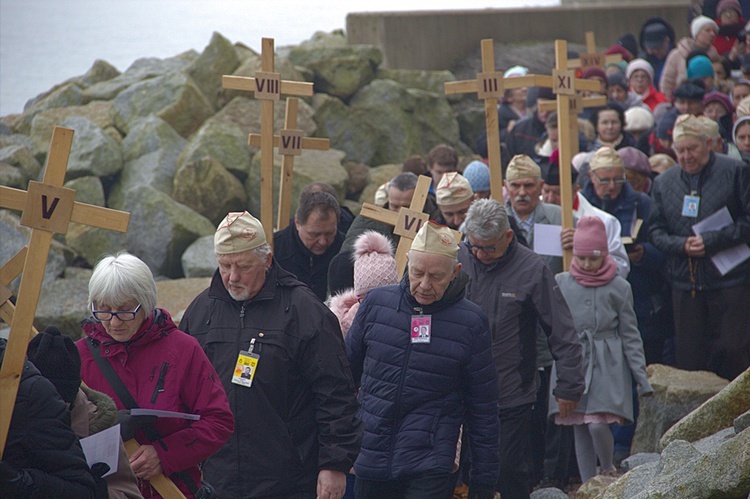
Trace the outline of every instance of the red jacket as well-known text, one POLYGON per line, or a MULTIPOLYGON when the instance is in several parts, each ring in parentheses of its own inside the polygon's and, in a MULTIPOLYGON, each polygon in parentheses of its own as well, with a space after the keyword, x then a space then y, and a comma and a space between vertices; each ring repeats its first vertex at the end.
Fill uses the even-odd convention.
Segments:
POLYGON ((656 89, 652 83, 647 94, 645 95, 641 95, 642 101, 644 104, 648 105, 652 113, 658 105, 662 103, 667 102, 667 97, 656 89))
MULTIPOLYGON (((223 386, 210 362, 196 340, 178 329, 166 311, 159 309, 146 319, 138 332, 127 343, 119 343, 111 338, 100 323, 91 319, 84 321, 83 328, 86 335, 101 344, 101 356, 108 360, 135 400, 139 407, 198 414, 202 417, 196 421, 172 418, 159 418, 153 425, 162 437, 154 446, 166 476, 182 470, 188 470, 196 485, 200 487, 201 475, 198 464, 217 451, 228 439, 234 429, 234 420, 223 386)), ((87 346, 85 338, 76 342, 82 361, 81 372, 83 381, 92 389, 105 393, 114 399, 118 410, 126 408, 103 375, 87 346)), ((140 483, 141 493, 146 497, 160 497, 146 480, 140 483)), ((187 497, 194 497, 179 478, 171 477, 187 497)), ((149 444, 147 437, 139 430, 135 436, 140 444, 149 444)))

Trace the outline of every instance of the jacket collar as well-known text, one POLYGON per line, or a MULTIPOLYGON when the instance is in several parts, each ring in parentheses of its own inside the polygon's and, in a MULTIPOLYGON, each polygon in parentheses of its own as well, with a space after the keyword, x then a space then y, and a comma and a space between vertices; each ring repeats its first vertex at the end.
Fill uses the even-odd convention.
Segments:
POLYGON ((119 342, 109 336, 101 323, 92 317, 85 319, 82 324, 85 334, 105 345, 121 345, 126 349, 137 348, 155 341, 164 336, 168 335, 177 328, 171 318, 170 314, 165 310, 156 308, 150 317, 146 318, 141 326, 134 336, 129 340, 125 342, 119 342))
POLYGON ((435 313, 461 300, 465 295, 465 289, 469 279, 468 274, 460 269, 458 273, 450 283, 441 299, 429 305, 422 305, 417 302, 415 298, 411 295, 408 271, 404 273, 400 285, 402 296, 402 300, 411 310, 420 310, 425 314, 430 314, 435 313))
MULTIPOLYGON (((266 274, 263 286, 257 294, 245 303, 269 300, 273 299, 276 294, 276 288, 280 286, 299 286, 303 285, 290 273, 279 266, 274 257, 272 263, 266 274)), ((226 289, 222 281, 220 273, 216 268, 209 289, 209 297, 236 304, 239 307, 241 303, 233 299, 226 289)))

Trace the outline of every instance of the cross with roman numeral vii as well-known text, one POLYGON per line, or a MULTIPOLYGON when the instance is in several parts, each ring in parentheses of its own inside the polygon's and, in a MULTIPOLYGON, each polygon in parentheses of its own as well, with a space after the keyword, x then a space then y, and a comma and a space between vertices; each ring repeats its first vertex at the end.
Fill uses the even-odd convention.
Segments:
MULTIPOLYGON (((0 207, 22 211, 21 224, 32 229, 28 247, 21 250, 25 254, 19 291, 15 309, 9 301, 11 294, 4 284, 0 282, 0 304, 3 309, 3 316, 12 316, 10 333, 0 373, 0 458, 4 450, 29 340, 34 330, 33 325, 53 233, 67 233, 69 223, 74 222, 123 232, 127 230, 130 214, 83 203, 75 202, 75 191, 63 187, 74 130, 55 126, 42 182, 30 181, 27 192, 0 185, 0 207)), ((18 275, 21 257, 17 255, 11 259, 0 274, 18 275)))

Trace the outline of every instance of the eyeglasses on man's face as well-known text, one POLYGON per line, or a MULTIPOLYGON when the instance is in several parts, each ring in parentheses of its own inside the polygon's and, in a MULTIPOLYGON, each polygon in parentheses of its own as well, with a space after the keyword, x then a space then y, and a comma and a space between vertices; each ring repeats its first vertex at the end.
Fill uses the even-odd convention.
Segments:
POLYGON ((133 321, 141 307, 140 303, 134 310, 130 311, 112 311, 94 310, 94 305, 92 302, 92 314, 97 320, 102 321, 110 321, 113 317, 117 317, 120 321, 125 322, 133 321))
POLYGON ((479 251, 482 251, 487 254, 491 254, 495 252, 498 248, 500 244, 500 241, 494 245, 484 245, 486 246, 472 244, 468 239, 464 241, 464 243, 469 251, 475 253, 479 251))
POLYGON ((600 178, 597 174, 592 172, 593 175, 597 182, 597 183, 605 185, 613 184, 616 185, 623 185, 627 179, 625 177, 605 178, 600 178))

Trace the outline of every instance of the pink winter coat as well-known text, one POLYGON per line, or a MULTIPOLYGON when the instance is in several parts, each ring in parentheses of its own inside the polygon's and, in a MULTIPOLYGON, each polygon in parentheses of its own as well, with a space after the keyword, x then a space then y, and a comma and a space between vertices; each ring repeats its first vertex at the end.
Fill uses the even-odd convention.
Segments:
MULTIPOLYGON (((186 485, 178 478, 169 476, 178 471, 187 470, 199 488, 201 483, 201 473, 198 464, 217 451, 228 439, 234 429, 234 420, 225 392, 216 372, 196 340, 178 329, 166 311, 158 308, 142 325, 139 331, 126 343, 115 342, 99 322, 89 319, 82 324, 86 337, 76 342, 82 361, 81 371, 82 379, 88 386, 113 398, 118 410, 126 409, 99 369, 85 341, 101 342, 101 356, 108 360, 135 400, 139 407, 173 411, 201 415, 198 421, 172 418, 160 418, 153 424, 162 438, 153 445, 158 455, 165 474, 173 480, 187 497, 193 497, 186 485)), ((145 479, 139 487, 145 498, 160 497, 145 479)), ((141 430, 136 433, 136 440, 142 444, 150 444, 141 430)))
MULTIPOLYGON (((686 58, 689 53, 696 48, 694 38, 685 37, 680 40, 677 45, 667 56, 659 83, 659 89, 666 97, 669 102, 671 102, 673 93, 676 87, 678 87, 687 76, 686 58)), ((713 62, 718 61, 720 57, 716 49, 712 46, 706 51, 709 59, 713 62)))
POLYGON ((360 304, 356 293, 351 288, 331 297, 329 307, 339 320, 343 336, 345 337, 352 324, 360 304))

